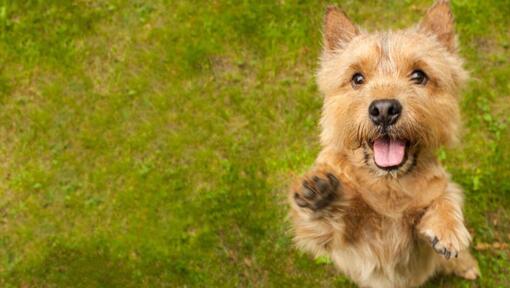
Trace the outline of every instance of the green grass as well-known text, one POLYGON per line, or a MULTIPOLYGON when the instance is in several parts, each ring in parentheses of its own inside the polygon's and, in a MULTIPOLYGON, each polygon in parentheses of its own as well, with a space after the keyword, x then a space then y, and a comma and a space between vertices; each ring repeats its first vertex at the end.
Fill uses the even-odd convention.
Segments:
MULTIPOLYGON (((97 1, 0 1, 0 246, 0 287, 351 287, 350 282, 336 273, 334 267, 323 259, 316 260, 293 249, 288 221, 285 188, 290 178, 308 169, 319 150, 317 125, 322 101, 313 80, 320 48, 322 15, 326 2, 308 1, 97 1)), ((442 151, 439 155, 454 177, 466 189, 466 217, 475 242, 510 242, 510 62, 510 3, 504 0, 477 1, 453 0, 462 53, 473 79, 463 93, 462 106, 466 129, 463 143, 455 150, 442 151)), ((427 1, 345 1, 339 4, 359 23, 369 28, 403 28, 419 20, 431 2, 427 1)), ((510 250, 478 250, 483 277, 474 284, 450 277, 436 278, 428 287, 508 287, 510 283, 510 250)))

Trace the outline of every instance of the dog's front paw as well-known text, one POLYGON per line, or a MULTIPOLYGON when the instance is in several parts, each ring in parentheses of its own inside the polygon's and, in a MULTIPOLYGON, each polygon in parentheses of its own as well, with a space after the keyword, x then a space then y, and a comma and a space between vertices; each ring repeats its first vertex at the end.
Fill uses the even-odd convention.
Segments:
POLYGON ((451 227, 446 227, 436 224, 436 227, 422 227, 421 232, 430 243, 435 252, 443 256, 447 259, 458 256, 459 252, 467 248, 470 242, 471 237, 465 226, 461 222, 451 227))
POLYGON ((310 176, 305 177, 300 186, 294 193, 294 200, 297 205, 302 208, 307 208, 316 211, 323 209, 330 205, 339 195, 338 194, 341 185, 338 179, 331 173, 315 173, 310 176))

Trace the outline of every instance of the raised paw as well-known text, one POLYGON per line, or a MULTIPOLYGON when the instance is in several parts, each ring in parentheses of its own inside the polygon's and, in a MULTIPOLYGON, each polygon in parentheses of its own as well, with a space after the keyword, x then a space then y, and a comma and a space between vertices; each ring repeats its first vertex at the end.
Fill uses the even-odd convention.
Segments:
POLYGON ((458 258, 458 249, 457 251, 454 247, 450 247, 453 245, 448 245, 448 247, 446 243, 441 243, 438 238, 437 236, 434 236, 431 241, 432 248, 434 249, 437 254, 443 255, 446 259, 450 259, 452 257, 458 258))
POLYGON ((311 210, 315 211, 323 209, 328 206, 338 197, 338 191, 340 188, 340 182, 333 174, 329 173, 318 174, 304 179, 301 185, 294 194, 294 198, 295 202, 299 207, 311 209, 311 210))
POLYGON ((435 252, 443 256, 448 260, 452 258, 457 258, 460 251, 466 249, 469 244, 470 237, 469 234, 463 225, 461 227, 452 230, 438 229, 435 231, 431 229, 423 231, 423 233, 430 242, 431 247, 433 248, 435 252))

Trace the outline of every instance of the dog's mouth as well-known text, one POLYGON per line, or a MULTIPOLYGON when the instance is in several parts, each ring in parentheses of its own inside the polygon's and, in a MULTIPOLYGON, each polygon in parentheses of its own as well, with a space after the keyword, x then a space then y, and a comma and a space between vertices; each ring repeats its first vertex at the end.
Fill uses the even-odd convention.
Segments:
POLYGON ((390 170, 397 169, 401 166, 406 162, 407 154, 407 149, 409 146, 409 141, 404 139, 397 139, 391 138, 387 136, 384 136, 377 139, 370 143, 370 145, 373 151, 374 161, 377 166, 382 169, 386 170, 390 170))

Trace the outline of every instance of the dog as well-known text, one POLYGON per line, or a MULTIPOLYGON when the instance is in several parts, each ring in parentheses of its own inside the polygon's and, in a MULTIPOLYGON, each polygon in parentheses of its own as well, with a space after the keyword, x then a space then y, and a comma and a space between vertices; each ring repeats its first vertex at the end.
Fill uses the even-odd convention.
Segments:
POLYGON ((463 219, 463 192, 441 165, 436 156, 439 147, 450 147, 459 141, 460 117, 458 101, 459 90, 468 77, 457 51, 457 42, 454 30, 454 21, 448 1, 439 0, 427 12, 421 22, 414 27, 405 30, 369 33, 357 28, 341 9, 331 5, 326 9, 323 32, 324 43, 317 78, 318 87, 324 98, 321 120, 321 150, 311 170, 293 184, 289 194, 291 210, 290 214, 296 246, 317 256, 329 256, 340 271, 361 287, 391 288, 420 286, 437 273, 452 273, 464 278, 474 280, 480 275, 478 263, 468 250, 471 238, 463 219))

